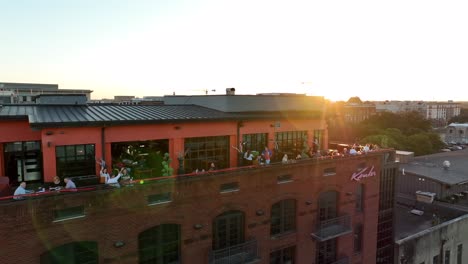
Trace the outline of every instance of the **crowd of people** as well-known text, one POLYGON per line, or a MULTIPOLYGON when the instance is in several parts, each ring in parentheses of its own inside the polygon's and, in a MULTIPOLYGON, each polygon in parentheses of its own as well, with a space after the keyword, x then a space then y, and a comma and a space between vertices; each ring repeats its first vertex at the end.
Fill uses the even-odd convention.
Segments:
MULTIPOLYGON (((308 153, 297 153, 294 157, 296 158, 290 158, 287 153, 280 153, 282 158, 277 157, 277 160, 284 164, 295 162, 295 161, 307 158, 314 158, 341 157, 366 154, 379 149, 378 145, 372 144, 367 144, 363 146, 354 143, 352 146, 342 148, 341 150, 337 149, 333 150, 316 150, 310 149, 308 153)), ((113 174, 109 174, 105 161, 101 159, 96 162, 101 166, 100 173, 101 178, 105 184, 115 187, 120 187, 120 182, 123 180, 131 180, 129 173, 127 168, 123 167, 119 169, 115 169, 113 174)), ((259 154, 248 149, 243 153, 243 165, 267 165, 271 163, 271 161, 275 154, 266 146, 265 146, 262 152, 259 154)), ((55 176, 52 182, 48 184, 49 191, 58 191, 63 189, 76 190, 76 185, 70 177, 66 177, 61 181, 60 177, 55 176)), ((24 196, 35 191, 26 189, 27 183, 22 181, 13 194, 13 198, 16 200, 24 199, 24 196)), ((207 170, 208 171, 213 171, 217 170, 215 163, 211 162, 207 170)), ((201 172, 197 169, 194 173, 205 172, 204 168, 201 172)), ((45 191, 45 188, 40 188, 39 192, 45 191)))
MULTIPOLYGON (((59 191, 63 189, 71 190, 72 191, 76 190, 76 185, 70 177, 65 177, 64 179, 64 183, 62 183, 61 179, 57 176, 53 177, 53 182, 48 184, 48 187, 49 191, 59 191)), ((27 183, 23 181, 20 184, 16 189, 13 195, 13 199, 18 200, 24 199, 24 195, 34 193, 36 192, 33 190, 26 189, 27 183)), ((38 192, 45 192, 45 188, 40 186, 38 192)))
MULTIPOLYGON (((100 176, 104 179, 104 183, 110 185, 114 187, 120 187, 119 181, 123 179, 130 179, 127 168, 123 167, 119 170, 117 168, 115 173, 111 175, 108 173, 107 168, 105 161, 101 159, 96 162, 101 166, 100 172, 100 176)), ((61 177, 55 176, 52 182, 46 184, 39 188, 38 192, 45 192, 44 186, 47 186, 49 191, 58 191, 63 190, 76 191, 77 187, 75 183, 71 177, 64 177, 62 183, 61 177)), ((13 199, 18 200, 24 199, 25 195, 37 192, 36 191, 27 189, 27 183, 23 181, 16 189, 13 195, 13 199)))

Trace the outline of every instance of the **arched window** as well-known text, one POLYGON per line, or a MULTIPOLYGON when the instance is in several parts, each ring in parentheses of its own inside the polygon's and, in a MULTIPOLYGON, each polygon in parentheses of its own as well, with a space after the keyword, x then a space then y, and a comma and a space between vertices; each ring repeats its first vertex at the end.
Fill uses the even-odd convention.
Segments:
POLYGON ((244 213, 240 211, 228 211, 221 214, 216 217, 213 222, 213 250, 221 249, 233 246, 244 242, 244 230, 245 220, 244 213))
POLYGON ((98 259, 98 247, 97 242, 89 241, 81 241, 79 242, 74 242, 66 244, 56 247, 45 253, 41 255, 40 260, 40 264, 59 264, 63 263, 76 264, 97 264, 99 260, 98 259))
POLYGON ((294 231, 296 228, 296 201, 293 199, 286 199, 288 200, 283 200, 276 203, 272 205, 271 210, 271 218, 270 235, 276 235, 281 234, 290 231, 294 231))
POLYGON ((180 242, 181 238, 180 231, 180 225, 176 224, 163 224, 151 228, 140 233, 138 237, 139 245, 139 263, 144 264, 148 264, 152 263, 157 264, 165 264, 180 263, 180 242))

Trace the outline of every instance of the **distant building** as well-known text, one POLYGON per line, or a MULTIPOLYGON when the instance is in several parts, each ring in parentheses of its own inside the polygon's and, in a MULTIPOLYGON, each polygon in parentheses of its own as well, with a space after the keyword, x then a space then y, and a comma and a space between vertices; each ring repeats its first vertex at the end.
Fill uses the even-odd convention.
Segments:
MULTIPOLYGON (((459 264, 468 263, 468 253, 467 249, 468 241, 468 169, 466 162, 468 155, 468 150, 458 150, 417 157, 400 161, 400 172, 397 177, 396 193, 397 200, 395 226, 395 263, 407 264, 434 263, 440 264, 444 263, 455 263, 459 264)), ((397 159, 407 155, 396 152, 397 159)))
POLYGON ((357 135, 351 124, 357 124, 367 119, 376 114, 376 108, 374 104, 367 101, 363 103, 359 97, 352 97, 346 102, 342 101, 336 102, 328 102, 326 105, 326 112, 325 116, 328 125, 330 138, 330 142, 349 143, 353 143, 357 141, 357 135))
POLYGON ((445 126, 449 120, 453 117, 460 115, 461 107, 460 103, 456 103, 452 101, 444 102, 435 102, 413 101, 386 101, 382 102, 375 102, 376 110, 378 112, 391 112, 395 113, 404 112, 409 112, 414 111, 419 113, 425 118, 431 121, 434 126, 445 126))
POLYGON ((448 264, 452 263, 461 264, 468 262, 468 252, 466 249, 468 246, 468 214, 464 212, 439 204, 418 205, 421 210, 415 209, 412 206, 406 207, 399 205, 396 211, 395 263, 404 264, 419 264, 424 263, 433 264, 448 264))
POLYGON ((0 104, 9 104, 28 103, 26 104, 36 103, 36 99, 38 95, 47 94, 84 94, 89 101, 92 90, 70 89, 59 89, 57 84, 47 84, 25 83, 18 83, 0 82, 0 104))
POLYGON ((468 123, 452 123, 446 127, 444 138, 446 143, 451 144, 467 144, 468 142, 468 123))
POLYGON ((356 124, 361 122, 367 119, 372 116, 376 113, 376 107, 373 103, 367 102, 362 102, 359 97, 351 97, 344 106, 343 111, 344 121, 347 123, 351 123, 356 124))
POLYGON ((93 104, 109 104, 130 105, 160 105, 164 104, 164 100, 162 98, 164 97, 150 96, 146 96, 142 98, 138 98, 134 96, 115 96, 114 99, 100 99, 90 100, 89 102, 93 104))
POLYGON ((417 191, 430 192, 436 194, 437 199, 444 199, 449 201, 458 199, 458 197, 464 196, 465 192, 468 192, 468 167, 465 165, 468 158, 468 149, 446 152, 416 157, 406 164, 400 164, 400 173, 397 178, 397 192, 406 195, 414 195, 417 191))

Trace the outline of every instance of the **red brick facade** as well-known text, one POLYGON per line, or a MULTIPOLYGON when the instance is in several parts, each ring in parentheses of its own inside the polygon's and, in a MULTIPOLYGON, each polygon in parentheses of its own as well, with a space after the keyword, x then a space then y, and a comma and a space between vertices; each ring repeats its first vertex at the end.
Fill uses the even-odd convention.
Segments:
POLYGON ((280 248, 295 245, 295 263, 316 263, 316 241, 309 235, 315 231, 318 220, 318 198, 321 193, 330 190, 338 191, 338 215, 348 214, 351 218, 351 226, 363 225, 363 236, 362 253, 354 254, 353 233, 339 236, 337 240, 337 257, 349 257, 349 263, 371 264, 376 262, 377 229, 379 198, 379 179, 382 166, 382 151, 364 155, 334 159, 306 160, 289 164, 274 164, 269 166, 185 177, 175 177, 171 179, 144 183, 131 187, 125 186, 119 189, 80 192, 19 201, 0 201, 0 213, 2 217, 0 228, 0 247, 1 263, 39 263, 40 256, 52 248, 75 241, 94 241, 98 243, 99 263, 138 263, 138 235, 149 228, 166 223, 179 224, 181 228, 181 263, 208 263, 212 244, 212 221, 217 215, 233 209, 242 211, 245 215, 245 239, 256 238, 260 259, 259 263, 269 263, 270 252, 280 248), (274 237, 270 237, 270 220, 271 206, 282 199, 296 199, 296 231, 274 237), (85 217, 54 223, 54 211, 74 206, 84 206, 85 217), (172 192, 172 201, 168 203, 148 206, 147 196, 162 192, 172 192), (363 166, 370 167, 374 166, 375 176, 362 179, 358 182, 351 179, 352 174, 363 166), (364 208, 361 213, 356 210, 356 191, 360 183, 364 184, 364 208), (239 191, 220 193, 220 184, 238 182, 239 191), (291 175, 293 182, 278 184, 278 176, 291 175), (323 175, 324 168, 336 168, 336 175, 328 176, 323 175), (124 241, 124 246, 117 248, 113 244, 118 241, 124 241), (193 227, 197 224, 201 225, 200 230, 193 227))

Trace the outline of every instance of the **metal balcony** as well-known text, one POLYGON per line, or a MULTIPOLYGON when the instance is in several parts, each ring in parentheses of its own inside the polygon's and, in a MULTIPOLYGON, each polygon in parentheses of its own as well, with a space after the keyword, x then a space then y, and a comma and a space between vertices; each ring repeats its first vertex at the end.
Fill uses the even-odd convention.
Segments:
POLYGON ((233 246, 226 248, 221 249, 210 252, 209 264, 241 264, 256 263, 260 261, 260 256, 259 258, 258 253, 257 240, 249 240, 249 241, 233 246))
POLYGON ((310 235, 315 239, 320 242, 326 241, 340 236, 348 234, 352 232, 351 223, 351 219, 349 215, 345 215, 334 218, 323 221, 318 224, 316 230, 310 235))

